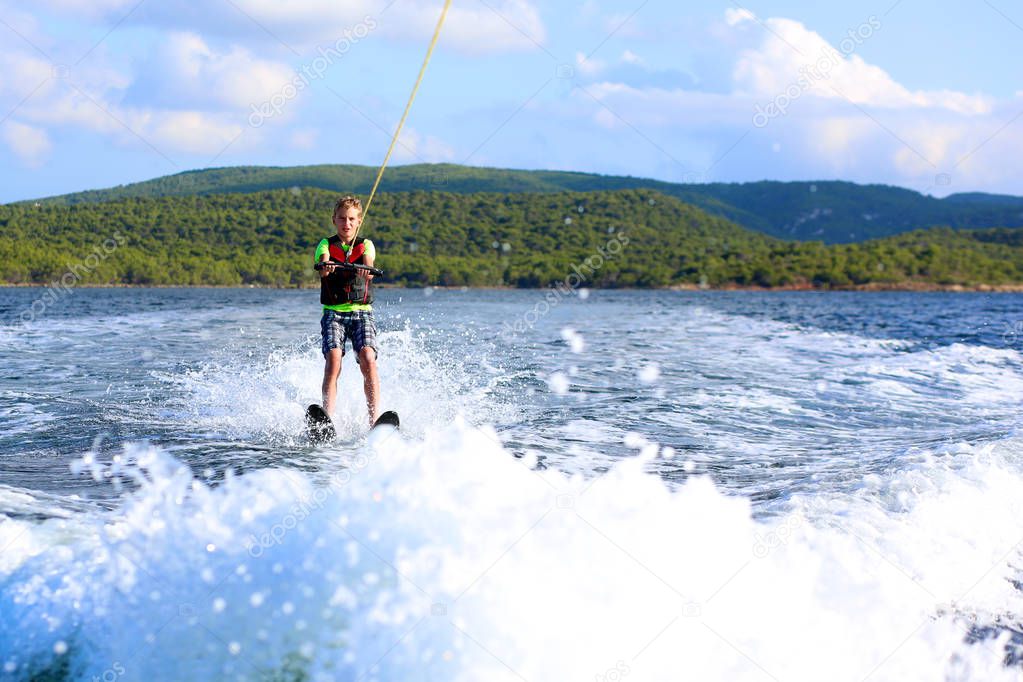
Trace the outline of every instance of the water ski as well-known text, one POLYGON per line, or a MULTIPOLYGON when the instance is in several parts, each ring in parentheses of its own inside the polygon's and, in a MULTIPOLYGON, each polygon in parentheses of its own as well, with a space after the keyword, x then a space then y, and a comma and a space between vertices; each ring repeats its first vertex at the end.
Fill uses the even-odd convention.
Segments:
POLYGON ((311 441, 315 443, 321 443, 333 440, 336 436, 336 432, 333 424, 329 416, 319 404, 312 404, 306 410, 305 417, 308 435, 311 441))
POLYGON ((380 415, 374 424, 371 430, 381 426, 390 426, 396 429, 400 427, 400 422, 398 414, 394 411, 386 411, 380 415))

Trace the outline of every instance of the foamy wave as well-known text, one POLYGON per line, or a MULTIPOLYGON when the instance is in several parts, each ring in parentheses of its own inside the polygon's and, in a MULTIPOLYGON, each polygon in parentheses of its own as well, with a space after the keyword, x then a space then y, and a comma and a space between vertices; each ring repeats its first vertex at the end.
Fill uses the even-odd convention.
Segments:
MULTIPOLYGON (((283 348, 256 357, 251 354, 182 373, 160 373, 155 376, 173 387, 171 394, 181 396, 167 417, 211 433, 285 444, 305 442, 303 415, 307 404, 320 403, 323 360, 318 343, 310 340, 299 345, 283 348)), ((384 408, 400 412, 405 433, 420 434, 459 413, 474 422, 507 420, 516 409, 492 397, 493 389, 506 377, 465 371, 465 359, 432 355, 422 349, 422 339, 409 328, 378 334, 381 360, 378 364, 384 408)), ((365 433, 368 420, 360 371, 350 351, 345 357, 339 383, 334 421, 341 441, 355 442, 365 433)))
POLYGON ((983 447, 960 446, 945 454, 919 453, 918 464, 888 478, 870 477, 852 494, 830 493, 792 498, 768 520, 755 520, 748 500, 723 494, 707 478, 693 477, 674 490, 647 472, 644 458, 631 458, 597 479, 535 468, 503 450, 494 431, 456 424, 413 440, 376 433, 367 447, 317 478, 286 468, 253 471, 210 489, 159 449, 134 448, 112 467, 85 461, 82 467, 100 477, 132 478, 140 487, 113 513, 37 522, 6 520, 0 527, 0 542, 6 543, 0 599, 0 638, 5 675, 21 680, 45 671, 72 679, 265 679, 498 680, 637 679, 819 680, 838 676, 877 680, 1018 680, 1003 664, 1005 638, 966 644, 969 623, 1019 618, 1023 602, 1013 583, 1023 529, 1023 486, 1017 441, 983 447))

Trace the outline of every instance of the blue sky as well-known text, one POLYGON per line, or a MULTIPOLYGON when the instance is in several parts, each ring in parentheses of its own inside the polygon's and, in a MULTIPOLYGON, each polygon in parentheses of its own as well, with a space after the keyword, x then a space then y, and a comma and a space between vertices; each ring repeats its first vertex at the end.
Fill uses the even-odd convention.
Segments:
MULTIPOLYGON (((1006 0, 889 0, 848 3, 765 0, 745 2, 456 0, 393 163, 450 162, 503 167, 578 170, 692 182, 830 179, 899 185, 940 196, 965 190, 1023 194, 1018 168, 1023 154, 1023 8, 1006 0)), ((207 0, 39 0, 31 6, 0 0, 0 202, 132 182, 191 169, 228 165, 379 164, 415 76, 442 3, 438 0, 207 0)))

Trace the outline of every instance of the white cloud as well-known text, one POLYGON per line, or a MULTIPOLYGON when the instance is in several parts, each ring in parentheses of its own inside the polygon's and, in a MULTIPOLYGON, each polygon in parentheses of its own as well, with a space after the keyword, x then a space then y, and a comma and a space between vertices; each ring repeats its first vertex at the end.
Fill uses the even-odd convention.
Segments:
POLYGON ((64 85, 53 96, 40 101, 33 101, 19 110, 19 115, 42 127, 51 128, 77 128, 108 137, 119 144, 149 151, 154 150, 172 160, 184 153, 211 155, 219 153, 243 131, 247 132, 250 144, 262 137, 260 131, 243 126, 243 117, 229 113, 207 112, 192 109, 172 110, 147 107, 125 106, 96 93, 64 85))
POLYGON ((52 52, 57 47, 61 45, 48 35, 47 27, 39 19, 35 14, 33 3, 17 2, 17 0, 0 0, 0 16, 6 26, 2 26, 4 34, 4 43, 9 46, 13 44, 21 47, 37 49, 44 53, 52 52))
POLYGON ((897 167, 909 174, 914 172, 925 173, 933 170, 932 163, 947 167, 955 164, 959 156, 965 153, 968 142, 968 131, 976 128, 976 124, 964 125, 964 121, 951 118, 930 117, 917 120, 915 124, 904 128, 903 137, 905 143, 901 144, 894 159, 897 167))
POLYGON ((299 149, 308 150, 315 149, 317 145, 319 137, 319 131, 311 128, 302 128, 292 132, 290 136, 290 142, 293 147, 299 149))
POLYGON ((981 131, 974 129, 966 136, 967 142, 957 146, 958 157, 954 168, 950 174, 952 178, 952 188, 981 188, 991 191, 998 191, 1021 194, 1019 179, 1019 159, 1023 157, 1023 132, 1018 129, 1007 129, 993 138, 989 138, 998 128, 981 131))
POLYGON ((641 57, 636 54, 630 50, 626 49, 621 56, 621 62, 628 64, 641 65, 644 63, 641 57))
POLYGON ((580 5, 576 13, 580 17, 586 19, 590 19, 599 15, 600 11, 600 7, 596 0, 584 0, 580 5))
POLYGON ((393 156, 393 161, 398 162, 426 163, 452 162, 456 157, 455 150, 449 145, 439 138, 431 135, 423 135, 414 129, 406 126, 399 137, 393 156))
POLYGON ((36 56, 13 51, 1 51, 0 56, 0 72, 3 76, 0 80, 0 96, 10 96, 19 100, 34 92, 38 94, 43 93, 53 84, 48 81, 54 77, 54 67, 47 61, 36 56))
MULTIPOLYGON (((926 187, 937 172, 950 172, 954 189, 1018 186, 1016 166, 1023 153, 1023 118, 988 140, 1018 113, 1023 95, 1002 99, 975 93, 921 89, 898 81, 880 64, 869 62, 869 50, 833 45, 798 20, 760 17, 732 8, 710 26, 682 25, 696 37, 694 55, 666 63, 660 46, 606 45, 594 60, 575 56, 575 80, 559 82, 561 98, 543 92, 472 161, 498 164, 541 165, 670 177, 683 165, 686 170, 710 168, 717 179, 840 177, 926 187), (752 126, 753 112, 795 84, 799 92, 784 115, 772 118, 764 130, 752 126), (827 75, 800 87, 798 81, 824 57, 833 59, 827 75)), ((380 14, 388 0, 307 0, 285 3, 274 0, 234 0, 230 3, 145 2, 128 15, 138 0, 39 0, 54 13, 19 18, 18 30, 44 41, 48 19, 58 16, 79 34, 73 41, 37 44, 72 65, 91 40, 128 14, 117 33, 62 79, 41 56, 17 40, 0 48, 0 106, 9 111, 36 87, 36 93, 17 110, 16 119, 36 132, 25 136, 25 153, 32 158, 46 158, 48 141, 83 132, 135 149, 146 149, 140 138, 176 160, 185 153, 216 155, 230 143, 230 154, 273 140, 274 149, 317 149, 317 132, 338 122, 312 97, 308 108, 289 101, 270 127, 247 128, 248 106, 278 95, 295 74, 314 53, 363 23, 367 42, 357 57, 388 49, 387 40, 424 49, 440 10, 442 0, 403 0, 380 14), (125 43, 150 39, 145 60, 125 43), (298 49, 303 57, 292 55, 276 38, 298 49)), ((538 49, 528 36, 543 44, 548 34, 535 0, 490 0, 454 4, 439 49, 484 55, 538 49)), ((398 147, 396 161, 461 160, 477 139, 455 153, 448 141, 486 135, 515 109, 495 105, 492 98, 481 102, 479 119, 442 138, 408 129, 401 140, 416 153, 398 147)), ((599 32, 609 18, 593 0, 573 2, 575 21, 599 32)), ((649 24, 646 37, 664 36, 685 22, 649 24)), ((617 37, 637 28, 631 20, 617 37)), ((370 92, 366 102, 390 95, 370 92)), ((884 35, 886 25, 865 32, 884 35)), ((5 126, 2 141, 8 145, 11 133, 5 126)))
POLYGON ((38 0, 38 4, 66 15, 72 15, 92 19, 102 19, 116 13, 124 14, 136 4, 139 0, 38 0))
POLYGON ((855 161, 855 151, 873 137, 876 131, 874 123, 861 115, 834 115, 810 123, 807 130, 817 149, 819 158, 828 161, 833 172, 839 174, 850 171, 850 162, 855 161))
POLYGON ((45 130, 12 120, 8 120, 0 130, 0 134, 7 145, 28 167, 38 167, 45 161, 52 149, 52 144, 45 130))
POLYGON ((119 144, 140 149, 154 148, 172 160, 184 154, 218 154, 244 131, 248 133, 232 150, 256 143, 267 135, 244 125, 251 106, 272 97, 296 76, 285 64, 262 59, 237 46, 216 50, 195 34, 174 33, 158 44, 136 77, 112 65, 106 55, 97 53, 81 64, 61 71, 36 55, 15 50, 0 51, 0 69, 11 76, 0 80, 0 105, 16 110, 20 123, 3 128, 4 140, 25 163, 39 164, 51 150, 48 131, 59 128, 77 128, 112 139, 119 144))
MULTIPOLYGON (((601 136, 606 146, 635 155, 652 154, 678 175, 693 168, 712 168, 713 179, 780 179, 841 178, 864 182, 885 182, 935 191, 935 176, 945 172, 953 178, 952 186, 939 191, 962 191, 979 188, 994 191, 1020 191, 1014 168, 1023 152, 1023 125, 1005 126, 1019 110, 1019 97, 1001 100, 987 95, 946 90, 914 90, 898 82, 881 67, 856 54, 859 44, 832 45, 798 21, 776 17, 763 20, 769 31, 748 25, 755 18, 737 10, 726 12, 726 34, 717 33, 732 62, 731 78, 713 92, 697 90, 696 83, 706 81, 697 74, 692 85, 648 78, 655 68, 624 57, 612 64, 602 64, 589 75, 598 82, 582 83, 571 116, 587 118, 592 134, 601 136), (754 113, 775 102, 785 109, 753 125, 754 113), (822 76, 813 69, 821 70, 822 58, 829 60, 822 76), (984 141, 1004 127, 993 142, 984 141)), ((867 23, 858 35, 863 43, 885 27, 867 23)))
MULTIPOLYGON (((388 0, 297 0, 286 2, 278 0, 234 0, 230 2, 198 3, 187 0, 164 0, 144 3, 128 15, 134 0, 102 0, 98 5, 84 0, 42 0, 44 5, 65 15, 72 14, 90 20, 116 21, 127 15, 127 23, 152 25, 210 36, 225 36, 237 42, 251 41, 250 48, 262 44, 279 51, 281 41, 291 48, 301 51, 319 43, 334 42, 370 18, 383 36, 393 40, 428 40, 436 24, 443 4, 440 0, 403 0, 399 4, 388 0)), ((536 6, 528 0, 489 0, 489 3, 456 3, 449 12, 442 37, 443 46, 474 54, 537 49, 535 43, 546 41, 546 30, 536 6)))
POLYGON ((603 82, 585 86, 585 92, 577 95, 576 100, 583 103, 592 102, 591 96, 608 106, 588 106, 595 119, 608 127, 630 130, 634 127, 668 128, 693 132, 707 132, 720 130, 721 126, 749 126, 750 108, 748 103, 731 96, 678 89, 646 88, 611 82, 603 82))
POLYGON ((224 118, 197 111, 171 111, 169 112, 132 112, 131 119, 136 123, 136 131, 140 136, 172 158, 179 153, 204 154, 218 154, 229 145, 245 128, 224 118))
POLYGON ((128 96, 128 100, 174 109, 197 107, 206 109, 226 107, 247 113, 251 105, 267 101, 295 78, 295 72, 286 64, 260 58, 240 46, 232 46, 224 50, 215 50, 202 38, 195 33, 170 33, 154 52, 152 56, 139 70, 143 77, 139 77, 128 96))
MULTIPOLYGON (((354 34, 360 40, 374 33, 391 39, 425 44, 434 29, 442 3, 438 0, 404 0, 381 14, 390 0, 309 0, 285 4, 269 0, 237 0, 233 3, 199 4, 177 0, 138 4, 136 0, 41 0, 43 25, 48 12, 87 30, 90 25, 105 29, 124 18, 118 35, 140 26, 156 27, 159 34, 139 59, 114 51, 109 41, 91 52, 88 59, 61 72, 26 45, 0 47, 0 105, 9 110, 18 105, 19 123, 4 127, 2 140, 27 163, 39 163, 50 150, 50 133, 63 129, 105 138, 121 146, 147 151, 151 148, 175 161, 187 154, 214 155, 229 147, 231 154, 273 139, 297 149, 315 149, 318 134, 314 128, 297 128, 272 134, 268 129, 249 126, 253 108, 275 99, 285 102, 270 118, 275 127, 297 117, 298 108, 293 104, 295 69, 279 59, 293 59, 268 32, 302 49, 308 58, 315 46, 332 45, 342 36, 354 34)), ((466 52, 479 53, 537 48, 525 34, 539 42, 547 38, 538 10, 527 0, 493 0, 487 3, 456 4, 449 13, 440 45, 466 52)), ((398 160, 453 161, 456 152, 440 138, 408 130, 401 140, 409 150, 398 148, 398 160)), ((41 22, 29 13, 18 22, 26 31, 41 22)), ((58 64, 64 48, 51 51, 58 64)))
POLYGON ((64 126, 78 127, 105 134, 114 133, 125 128, 119 123, 118 112, 105 113, 104 109, 110 112, 111 106, 103 101, 102 94, 91 94, 84 90, 72 88, 65 84, 54 90, 53 96, 40 100, 33 100, 19 109, 19 114, 35 122, 49 127, 64 126))
POLYGON ((603 61, 593 58, 587 58, 585 54, 581 52, 577 52, 575 58, 575 68, 581 75, 588 76, 595 76, 605 69, 606 65, 603 61))
POLYGON ((752 95, 771 98, 784 93, 795 86, 803 88, 808 96, 847 99, 857 104, 891 108, 925 108, 938 107, 965 114, 986 113, 991 110, 991 98, 950 91, 911 91, 897 82, 880 67, 868 63, 855 51, 883 29, 883 24, 874 17, 853 32, 856 37, 844 39, 838 46, 833 46, 821 36, 797 21, 783 18, 769 18, 763 22, 767 28, 761 43, 741 52, 734 67, 733 76, 737 90, 752 95))
POLYGON ((649 66, 638 54, 626 49, 618 59, 609 63, 595 58, 587 59, 583 53, 577 53, 575 59, 575 67, 577 74, 584 81, 602 81, 612 83, 620 83, 635 87, 662 89, 669 89, 692 86, 695 82, 694 76, 688 72, 675 69, 660 69, 649 66))
POLYGON ((727 8, 725 11, 725 20, 728 26, 734 26, 747 21, 755 21, 755 15, 749 10, 741 8, 727 8))
MULTIPOLYGON (((458 6, 451 10, 450 17, 442 35, 443 42, 461 50, 473 53, 503 52, 537 49, 537 44, 543 44, 547 37, 544 24, 536 7, 526 0, 504 0, 490 3, 490 7, 480 4, 458 6)), ((431 28, 436 21, 436 6, 428 6, 422 10, 431 28)), ((416 35, 425 35, 421 30, 416 35)))

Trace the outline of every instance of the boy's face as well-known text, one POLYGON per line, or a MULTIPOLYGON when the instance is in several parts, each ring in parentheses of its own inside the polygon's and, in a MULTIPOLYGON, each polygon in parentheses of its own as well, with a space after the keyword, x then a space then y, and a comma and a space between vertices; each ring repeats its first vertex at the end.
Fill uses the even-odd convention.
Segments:
POLYGON ((356 207, 348 207, 337 212, 334 217, 334 223, 337 230, 337 234, 345 241, 349 241, 353 239, 361 222, 361 212, 356 207))

